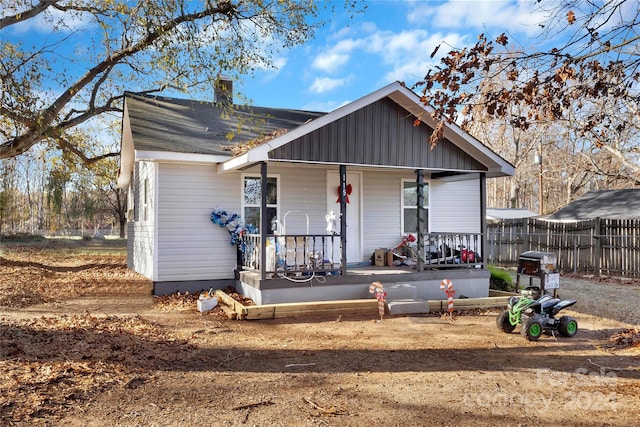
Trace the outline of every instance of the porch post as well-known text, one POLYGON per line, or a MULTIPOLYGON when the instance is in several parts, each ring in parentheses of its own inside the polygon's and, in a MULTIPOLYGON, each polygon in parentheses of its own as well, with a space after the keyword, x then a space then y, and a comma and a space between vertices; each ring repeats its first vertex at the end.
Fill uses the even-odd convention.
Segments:
POLYGON ((268 230, 267 211, 267 163, 263 161, 261 164, 261 197, 260 220, 260 252, 261 256, 260 261, 260 269, 261 279, 266 279, 266 271, 267 267, 266 262, 267 257, 266 250, 266 246, 268 230))
POLYGON ((420 169, 416 170, 417 204, 417 236, 418 258, 416 267, 418 271, 422 271, 424 267, 425 252, 424 237, 424 171, 420 169))
POLYGON ((483 269, 486 264, 488 254, 487 239, 486 207, 486 173, 482 172, 480 174, 480 211, 481 239, 480 245, 482 258, 483 262, 482 263, 483 269))
POLYGON ((346 165, 342 164, 339 167, 340 200, 340 233, 341 255, 341 275, 346 277, 347 271, 347 241, 346 237, 347 231, 347 205, 346 200, 347 196, 346 189, 346 165))

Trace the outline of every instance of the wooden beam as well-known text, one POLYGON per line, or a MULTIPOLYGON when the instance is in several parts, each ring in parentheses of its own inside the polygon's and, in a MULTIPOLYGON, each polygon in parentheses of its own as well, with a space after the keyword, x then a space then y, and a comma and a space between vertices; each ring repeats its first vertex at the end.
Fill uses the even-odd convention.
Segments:
POLYGON ((261 279, 265 281, 267 268, 266 261, 267 257, 266 250, 266 246, 268 230, 267 213, 267 163, 263 161, 261 164, 261 192, 260 225, 260 254, 261 252, 260 265, 261 279))
POLYGON ((246 320, 285 318, 324 315, 371 314, 377 314, 378 310, 377 300, 371 299, 336 301, 308 302, 273 304, 269 304, 258 306, 246 306, 246 320))
MULTIPOLYGON (((461 299, 454 299, 453 304, 454 310, 484 309, 506 307, 510 296, 504 296, 502 297, 467 298, 461 299)), ((429 300, 429 310, 432 312, 446 311, 448 307, 448 300, 429 300)))
POLYGON ((347 221, 347 205, 346 201, 347 197, 346 186, 347 186, 346 179, 347 172, 346 171, 346 165, 342 164, 339 167, 340 200, 340 231, 341 253, 341 275, 346 277, 347 273, 347 221))
POLYGON ((482 172, 480 175, 480 218, 481 236, 480 251, 482 259, 482 268, 486 268, 486 264, 488 259, 488 252, 487 254, 488 246, 487 232, 486 211, 486 173, 482 172))
POLYGON ((425 223, 424 206, 424 171, 419 168, 416 172, 417 207, 417 240, 418 256, 416 268, 419 272, 424 270, 425 251, 424 236, 425 227, 424 224, 425 223))
POLYGON ((213 293, 218 299, 218 301, 224 304, 232 309, 237 314, 236 318, 241 319, 246 315, 246 307, 225 292, 221 290, 217 290, 213 293))
MULTIPOLYGON (((229 318, 233 318, 233 312, 237 320, 253 320, 319 316, 331 316, 365 314, 378 315, 378 304, 375 298, 368 299, 325 301, 256 305, 245 306, 221 290, 217 290, 215 294, 221 303, 227 305, 227 309, 223 309, 229 318)), ((517 294, 495 291, 491 291, 500 296, 491 297, 454 299, 454 309, 459 310, 499 308, 507 306, 509 298, 517 294)), ((438 312, 448 309, 448 300, 428 300, 429 312, 438 312)))
POLYGON ((233 320, 237 319, 238 315, 236 311, 232 308, 228 306, 225 304, 219 304, 221 309, 229 319, 233 320))

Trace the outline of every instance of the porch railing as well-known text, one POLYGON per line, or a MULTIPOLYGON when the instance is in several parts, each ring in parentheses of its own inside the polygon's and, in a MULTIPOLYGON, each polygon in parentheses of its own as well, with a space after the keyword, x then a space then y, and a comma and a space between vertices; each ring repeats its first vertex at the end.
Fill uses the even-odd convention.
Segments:
MULTIPOLYGON (((482 233, 427 233, 424 237, 424 257, 423 261, 425 269, 446 268, 467 268, 471 266, 482 265, 482 233)), ((418 250, 417 243, 413 242, 399 247, 394 251, 400 259, 404 256, 410 265, 416 264, 418 257, 418 250)))
MULTIPOLYGON (((246 234, 242 241, 242 270, 259 271, 264 267, 267 278, 279 275, 297 276, 341 274, 340 255, 340 235, 266 235, 266 261, 263 266, 261 259, 261 236, 257 234, 246 234)), ((482 257, 482 233, 427 233, 425 237, 425 253, 423 264, 425 269, 456 268, 466 268, 484 265, 482 257)), ((416 241, 394 248, 395 260, 400 263, 404 262, 413 267, 417 264, 418 250, 416 241)))
POLYGON ((261 259, 261 249, 260 242, 261 236, 257 234, 248 234, 243 237, 242 268, 246 270, 260 271, 263 267, 268 276, 278 275, 299 276, 314 274, 326 275, 331 274, 340 274, 340 235, 266 235, 266 261, 263 266, 261 259))

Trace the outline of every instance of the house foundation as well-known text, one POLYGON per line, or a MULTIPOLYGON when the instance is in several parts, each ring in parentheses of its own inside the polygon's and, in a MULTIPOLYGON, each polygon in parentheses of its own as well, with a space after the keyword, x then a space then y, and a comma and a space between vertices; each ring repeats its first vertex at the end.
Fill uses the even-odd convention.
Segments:
POLYGON ((420 272, 413 270, 394 268, 373 268, 366 268, 349 270, 347 276, 274 277, 261 280, 258 273, 245 271, 240 272, 236 285, 236 290, 243 295, 252 299, 257 305, 322 301, 337 301, 373 298, 373 294, 369 293, 369 286, 376 281, 380 282, 388 294, 388 299, 402 299, 439 300, 447 297, 440 288, 441 280, 448 279, 452 281, 457 298, 481 298, 489 296, 490 271, 480 268, 431 270, 420 272))

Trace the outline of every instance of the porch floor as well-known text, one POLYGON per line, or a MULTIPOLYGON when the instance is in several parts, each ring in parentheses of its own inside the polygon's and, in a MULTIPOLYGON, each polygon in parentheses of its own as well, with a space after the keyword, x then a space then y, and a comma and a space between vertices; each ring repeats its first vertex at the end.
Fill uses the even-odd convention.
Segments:
POLYGON ((285 277, 272 276, 265 279, 260 279, 260 272, 252 271, 244 271, 240 272, 240 277, 242 281, 260 289, 271 289, 293 287, 295 288, 300 287, 312 286, 320 284, 329 285, 347 285, 355 283, 362 283, 363 279, 374 281, 410 281, 433 277, 435 271, 444 278, 448 273, 446 269, 440 270, 426 270, 421 272, 409 266, 385 266, 379 267, 370 265, 364 266, 348 266, 346 275, 321 275, 294 277, 289 276, 285 277))

